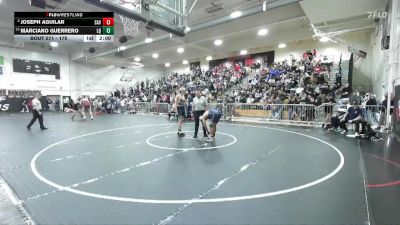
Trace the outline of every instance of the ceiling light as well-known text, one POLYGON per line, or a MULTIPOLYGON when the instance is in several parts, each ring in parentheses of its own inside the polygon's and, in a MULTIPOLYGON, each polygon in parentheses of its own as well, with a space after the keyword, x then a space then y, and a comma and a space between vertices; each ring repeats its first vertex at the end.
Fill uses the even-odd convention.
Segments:
POLYGON ((184 48, 180 47, 177 49, 178 54, 179 53, 183 53, 184 52, 184 48))
POLYGON ((206 59, 208 61, 210 61, 214 58, 211 56, 207 56, 206 59))
POLYGON ((188 60, 184 60, 183 59, 182 64, 187 65, 188 64, 188 60))
POLYGON ((247 55, 248 51, 246 50, 241 50, 240 53, 240 55, 247 55))
POLYGON ((159 57, 159 54, 157 53, 153 53, 152 56, 155 60, 156 59, 159 57))
POLYGON ((258 31, 258 35, 260 36, 264 36, 267 35, 268 31, 267 29, 261 29, 258 31))
POLYGON ((135 56, 134 61, 139 62, 141 61, 141 58, 140 57, 136 57, 135 56))
POLYGON ((222 45, 223 41, 219 39, 218 39, 214 41, 214 43, 217 47, 218 46, 222 45))
POLYGON ((125 46, 121 46, 120 45, 119 50, 122 51, 126 50, 127 47, 125 46))
POLYGON ((150 37, 146 37, 145 42, 146 43, 150 43, 154 40, 150 37))
POLYGON ((328 42, 330 39, 326 37, 321 37, 319 40, 319 41, 325 43, 323 42, 328 42))
POLYGON ((232 18, 237 18, 241 16, 242 14, 242 12, 240 11, 235 11, 231 13, 230 16, 232 18))
POLYGON ((50 45, 52 47, 58 47, 59 43, 58 45, 58 42, 51 42, 50 45))
POLYGON ((170 67, 170 63, 166 62, 168 63, 165 63, 165 67, 170 67))
POLYGON ((280 48, 286 48, 287 45, 284 43, 282 43, 277 46, 280 48))

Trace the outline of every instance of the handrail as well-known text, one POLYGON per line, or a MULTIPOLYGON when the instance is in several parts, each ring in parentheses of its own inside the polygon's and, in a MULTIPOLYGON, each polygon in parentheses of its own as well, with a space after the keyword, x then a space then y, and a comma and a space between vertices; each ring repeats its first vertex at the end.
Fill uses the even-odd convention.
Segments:
MULTIPOLYGON (((337 112, 346 112, 347 108, 340 111, 339 109, 340 104, 332 103, 323 103, 319 105, 307 104, 283 104, 243 103, 208 103, 207 109, 218 107, 222 110, 223 119, 235 121, 253 121, 267 123, 296 125, 307 126, 317 126, 324 123, 329 123, 332 116, 337 112)), ((159 102, 135 102, 131 104, 137 110, 145 113, 164 114, 168 114, 173 110, 171 104, 159 102)), ((368 105, 363 108, 364 119, 373 125, 377 125, 381 114, 387 108, 381 105, 368 105)), ((187 116, 191 116, 189 111, 187 116)), ((126 107, 130 106, 126 103, 126 107)))

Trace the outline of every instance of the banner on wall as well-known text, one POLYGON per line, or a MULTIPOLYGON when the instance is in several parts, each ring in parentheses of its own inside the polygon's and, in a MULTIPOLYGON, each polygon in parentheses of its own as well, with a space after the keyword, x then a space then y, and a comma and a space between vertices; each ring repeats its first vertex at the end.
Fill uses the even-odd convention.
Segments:
MULTIPOLYGON (((23 98, 25 97, 17 98, 12 98, 5 96, 0 96, 0 113, 3 112, 20 112, 23 108, 23 104, 21 104, 25 101, 29 101, 33 98, 23 98)), ((49 107, 47 103, 47 99, 44 95, 40 100, 42 107, 45 111, 49 109, 49 107)))
POLYGON ((0 56, 0 75, 4 75, 4 57, 2 56, 0 56))
POLYGON ((13 72, 24 73, 42 74, 49 75, 55 75, 55 79, 60 79, 60 65, 56 63, 48 62, 37 61, 24 59, 20 59, 14 58, 13 61, 13 72))

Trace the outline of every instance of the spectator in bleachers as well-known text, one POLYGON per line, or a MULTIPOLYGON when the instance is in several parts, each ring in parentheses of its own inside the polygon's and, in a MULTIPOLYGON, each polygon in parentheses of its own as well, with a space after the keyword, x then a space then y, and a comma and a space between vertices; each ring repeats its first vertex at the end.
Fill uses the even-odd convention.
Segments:
POLYGON ((351 86, 350 88, 349 84, 346 84, 341 90, 341 99, 345 98, 349 98, 351 94, 351 86))
POLYGON ((351 100, 351 102, 357 102, 358 105, 361 105, 363 103, 363 99, 360 95, 360 93, 357 89, 355 92, 354 90, 351 100))

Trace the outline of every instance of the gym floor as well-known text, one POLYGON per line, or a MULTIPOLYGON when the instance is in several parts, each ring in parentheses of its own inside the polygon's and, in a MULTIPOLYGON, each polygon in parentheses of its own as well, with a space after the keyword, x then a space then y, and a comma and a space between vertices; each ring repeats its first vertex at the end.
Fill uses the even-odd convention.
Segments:
POLYGON ((31 114, 4 114, 0 115, 0 123, 3 131, 0 137, 0 171, 2 177, 18 198, 18 202, 36 224, 276 224, 400 224, 400 158, 399 145, 389 137, 380 143, 349 138, 336 133, 324 132, 320 129, 228 123, 222 122, 218 125, 217 142, 207 144, 199 131, 199 139, 192 139, 194 124, 190 122, 184 124, 185 137, 176 137, 176 122, 168 121, 164 116, 138 115, 99 115, 92 121, 71 121, 70 115, 62 113, 45 114, 45 125, 50 129, 42 132, 36 123, 30 132, 25 128, 30 119, 31 114))

